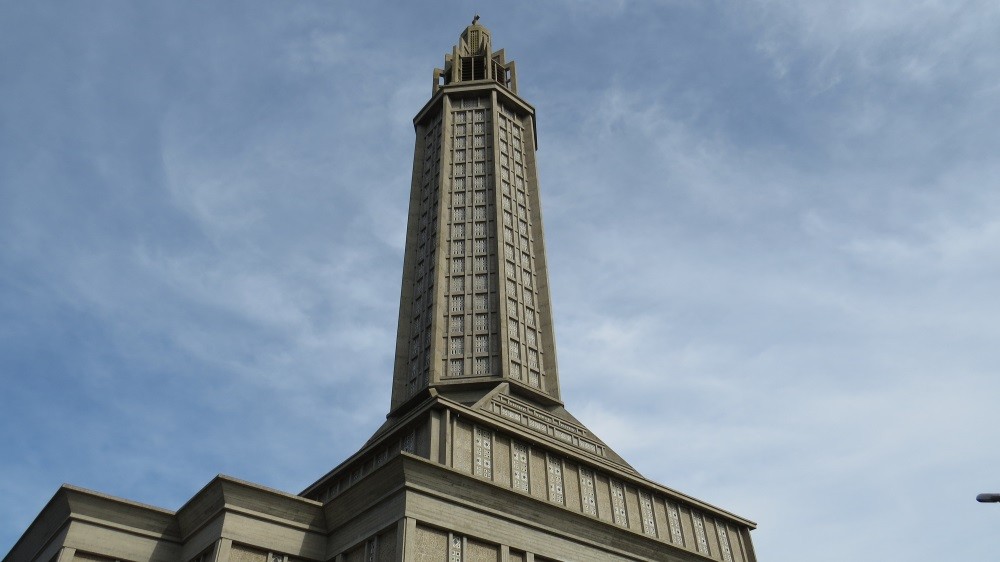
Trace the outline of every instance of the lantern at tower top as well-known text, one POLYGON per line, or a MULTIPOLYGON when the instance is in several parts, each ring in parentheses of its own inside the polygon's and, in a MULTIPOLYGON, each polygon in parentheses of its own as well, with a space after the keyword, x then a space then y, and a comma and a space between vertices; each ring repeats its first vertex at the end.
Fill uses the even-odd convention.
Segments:
POLYGON ((477 14, 471 24, 466 27, 460 37, 458 44, 453 47, 452 53, 445 55, 444 69, 434 69, 434 93, 442 86, 461 82, 490 81, 499 83, 516 95, 516 79, 514 62, 505 60, 504 50, 492 51, 491 33, 487 28, 479 23, 479 18, 477 14))

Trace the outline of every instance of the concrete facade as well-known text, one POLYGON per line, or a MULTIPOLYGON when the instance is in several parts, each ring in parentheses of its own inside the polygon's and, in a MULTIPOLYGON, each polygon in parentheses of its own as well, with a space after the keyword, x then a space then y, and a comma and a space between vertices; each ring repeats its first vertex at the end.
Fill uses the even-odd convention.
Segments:
POLYGON ((3 562, 131 561, 195 562, 402 561, 467 562, 622 561, 626 560, 756 562, 750 535, 754 522, 645 479, 566 410, 560 397, 535 161, 536 140, 534 108, 518 96, 516 69, 501 50, 493 52, 490 31, 474 21, 434 75, 432 97, 414 119, 416 140, 390 413, 387 420, 362 449, 296 496, 225 476, 215 478, 175 513, 70 486, 60 488, 3 562))

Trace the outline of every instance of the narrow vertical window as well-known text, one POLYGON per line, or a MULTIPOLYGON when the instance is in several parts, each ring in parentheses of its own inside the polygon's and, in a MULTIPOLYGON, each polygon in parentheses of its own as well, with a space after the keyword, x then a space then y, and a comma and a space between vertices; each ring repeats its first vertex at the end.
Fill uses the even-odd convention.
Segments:
POLYGON ((514 361, 510 361, 509 373, 511 378, 515 380, 523 380, 522 376, 523 377, 520 364, 514 361))
POLYGON ((546 454, 546 460, 548 476, 549 500, 554 503, 560 504, 564 504, 564 502, 562 463, 560 459, 550 454, 546 454))
POLYGON ((728 535, 724 522, 716 520, 716 527, 723 559, 724 562, 733 562, 733 557, 728 535))
POLYGON ((698 552, 706 555, 710 555, 709 547, 704 524, 703 517, 700 513, 692 512, 692 517, 698 552))
POLYGON ((621 482, 611 481, 611 497, 614 523, 624 527, 628 527, 627 513, 624 496, 624 488, 621 482))
POLYGON ((683 546, 684 544, 678 507, 670 502, 666 502, 668 518, 670 529, 671 543, 678 545, 683 546))
POLYGON ((525 492, 529 492, 528 455, 528 450, 527 445, 516 441, 512 441, 512 449, 511 458, 512 466, 513 488, 525 492))
POLYGON ((529 378, 528 382, 530 386, 537 388, 541 388, 541 382, 539 372, 532 370, 529 373, 529 378))
POLYGON ((640 505, 640 509, 642 521, 643 532, 649 535, 656 536, 656 530, 655 521, 653 513, 652 498, 650 493, 641 490, 639 491, 640 505))
POLYGON ((596 502, 593 471, 587 468, 580 467, 579 473, 580 475, 581 499, 582 507, 584 513, 595 517, 598 515, 596 502))
POLYGON ((509 354, 512 360, 520 360, 520 347, 518 342, 512 339, 509 343, 509 354))
POLYGON ((474 432, 475 448, 474 452, 475 462, 474 471, 477 476, 492 479, 492 431, 476 426, 474 432))

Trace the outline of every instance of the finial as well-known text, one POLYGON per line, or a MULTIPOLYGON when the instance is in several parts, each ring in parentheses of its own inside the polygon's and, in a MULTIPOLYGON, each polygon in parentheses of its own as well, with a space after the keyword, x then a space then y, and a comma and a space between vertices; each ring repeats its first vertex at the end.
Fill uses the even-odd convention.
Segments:
POLYGON ((480 17, 477 13, 472 20, 472 25, 476 25, 480 17))

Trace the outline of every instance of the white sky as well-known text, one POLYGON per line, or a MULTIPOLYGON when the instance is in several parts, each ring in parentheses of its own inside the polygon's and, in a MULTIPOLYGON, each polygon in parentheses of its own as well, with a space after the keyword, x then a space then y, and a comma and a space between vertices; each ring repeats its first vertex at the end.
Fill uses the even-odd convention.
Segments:
POLYGON ((988 1, 617 1, 515 3, 199 2, 4 3, 0 8, 0 408, 0 553, 8 550, 63 481, 175 510, 219 472, 296 493, 356 450, 380 423, 388 408, 415 114, 429 96, 433 72, 476 12, 518 67, 521 93, 539 112, 540 174, 563 395, 570 410, 649 478, 758 521, 753 536, 761 561, 993 560, 1000 508, 974 502, 976 493, 999 490, 1000 305, 1000 4, 988 1))

